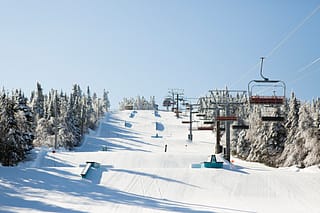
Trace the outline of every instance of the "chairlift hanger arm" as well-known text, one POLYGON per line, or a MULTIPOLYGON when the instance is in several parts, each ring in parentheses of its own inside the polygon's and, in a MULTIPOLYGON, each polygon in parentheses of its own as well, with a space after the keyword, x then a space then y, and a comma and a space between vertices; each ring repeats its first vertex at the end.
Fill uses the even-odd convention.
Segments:
POLYGON ((265 57, 261 57, 261 62, 260 71, 260 75, 264 80, 265 81, 269 81, 269 79, 264 76, 263 75, 263 62, 265 57))

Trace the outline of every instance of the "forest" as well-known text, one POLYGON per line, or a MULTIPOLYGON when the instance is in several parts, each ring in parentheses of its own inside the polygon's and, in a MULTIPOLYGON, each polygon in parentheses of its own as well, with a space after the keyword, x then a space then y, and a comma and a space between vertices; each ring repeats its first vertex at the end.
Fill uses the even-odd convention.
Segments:
POLYGON ((150 98, 149 102, 145 97, 141 96, 137 96, 136 98, 123 98, 123 99, 119 104, 119 110, 134 110, 132 109, 139 110, 153 110, 157 108, 157 106, 155 102, 155 98, 154 96, 150 97, 150 98))
POLYGON ((107 91, 103 90, 103 97, 99 98, 96 93, 91 93, 89 86, 84 93, 78 84, 73 85, 71 94, 66 94, 65 92, 52 89, 45 95, 41 84, 37 82, 36 90, 32 92, 29 100, 20 89, 9 92, 3 89, 0 93, 0 161, 3 166, 13 166, 25 159, 28 153, 32 150, 34 146, 46 146, 55 148, 63 147, 66 149, 71 150, 75 147, 80 145, 84 135, 88 130, 96 127, 98 119, 109 109, 110 105, 107 91))
MULTIPOLYGON (((99 98, 96 93, 91 93, 89 86, 84 93, 79 85, 75 84, 70 94, 52 89, 45 95, 39 82, 36 87, 28 99, 21 90, 14 90, 9 93, 3 89, 0 93, 0 163, 5 166, 13 166, 25 159, 27 155, 34 146, 46 146, 55 149, 63 147, 68 150, 80 145, 84 135, 91 129, 95 129, 98 121, 110 107, 110 103, 107 91, 103 90, 103 97, 99 98)), ((297 165, 302 168, 313 165, 320 164, 320 98, 307 102, 302 102, 295 97, 294 93, 279 107, 248 106, 245 96, 236 95, 234 98, 223 93, 211 93, 211 98, 206 96, 207 104, 201 103, 199 110, 204 110, 208 119, 214 119, 215 111, 205 109, 212 108, 207 103, 213 104, 212 99, 217 100, 228 99, 232 101, 239 100, 242 104, 230 109, 233 114, 237 115, 238 120, 232 123, 240 126, 244 124, 249 128, 231 129, 231 151, 232 155, 248 161, 260 162, 269 166, 278 167, 297 165), (260 119, 267 114, 284 119, 277 121, 267 121, 260 119)), ((137 96, 137 98, 124 98, 119 104, 119 110, 151 110, 157 108, 154 96, 148 100, 143 97, 137 96)))
POLYGON ((247 108, 245 119, 251 128, 244 130, 233 130, 233 139, 231 143, 231 148, 232 154, 248 161, 253 161, 263 163, 270 166, 277 167, 286 167, 296 165, 301 168, 314 165, 320 164, 320 98, 309 102, 302 102, 295 97, 294 92, 281 109, 275 109, 272 115, 279 116, 283 116, 283 121, 263 121, 261 118, 264 113, 261 107, 247 108))
MULTIPOLYGON (((314 165, 320 164, 320 99, 315 99, 309 102, 299 100, 292 92, 290 97, 278 96, 264 96, 260 100, 267 100, 272 102, 270 103, 255 102, 249 99, 253 97, 258 99, 258 96, 248 96, 247 91, 223 89, 225 90, 210 90, 208 94, 200 98, 190 106, 189 100, 181 100, 182 105, 186 105, 186 112, 185 117, 189 118, 190 108, 193 119, 192 121, 194 130, 212 130, 216 136, 215 139, 219 150, 215 150, 216 154, 222 152, 227 158, 229 154, 247 161, 259 162, 274 167, 287 167, 296 165, 301 168, 314 165), (228 154, 227 146, 231 148, 228 154)), ((167 108, 171 106, 173 112, 177 107, 179 101, 168 96, 163 102, 163 106, 167 108)), ((183 108, 179 105, 179 109, 183 108)))

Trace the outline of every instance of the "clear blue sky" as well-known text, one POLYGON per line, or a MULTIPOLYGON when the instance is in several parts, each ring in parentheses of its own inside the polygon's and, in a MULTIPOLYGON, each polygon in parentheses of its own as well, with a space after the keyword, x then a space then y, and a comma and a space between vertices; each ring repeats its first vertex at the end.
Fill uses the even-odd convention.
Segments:
POLYGON ((159 103, 170 88, 183 88, 187 97, 196 97, 206 94, 207 90, 225 88, 246 90, 250 80, 259 78, 259 61, 261 56, 267 56, 264 69, 266 77, 284 80, 287 84, 288 95, 294 90, 299 98, 307 100, 320 96, 320 52, 320 0, 179 0, 54 0, 50 1, 36 0, 21 1, 15 0, 0 0, 0 70, 1 76, 0 85, 7 89, 20 88, 29 96, 30 91, 34 89, 38 80, 46 90, 53 88, 69 92, 74 83, 79 83, 83 89, 88 85, 100 95, 104 88, 110 91, 111 106, 116 109, 120 100, 124 97, 133 97, 137 95, 156 96, 159 103))

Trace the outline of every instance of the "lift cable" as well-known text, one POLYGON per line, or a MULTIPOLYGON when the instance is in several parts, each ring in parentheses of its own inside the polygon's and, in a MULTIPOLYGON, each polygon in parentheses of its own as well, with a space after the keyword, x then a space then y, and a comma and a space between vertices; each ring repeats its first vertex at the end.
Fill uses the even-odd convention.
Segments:
POLYGON ((299 76, 288 83, 293 84, 301 80, 302 79, 308 74, 314 71, 315 70, 307 70, 311 67, 319 62, 320 62, 320 57, 318 57, 318 58, 314 60, 305 66, 301 68, 296 72, 298 75, 299 76))
MULTIPOLYGON (((266 56, 267 57, 271 57, 274 53, 277 50, 291 37, 310 19, 320 10, 320 4, 309 14, 294 28, 281 40, 280 41, 266 56)), ((244 80, 247 76, 255 71, 258 66, 259 66, 260 62, 259 62, 256 64, 250 69, 241 76, 238 79, 231 87, 233 87, 235 86, 244 80)))
POLYGON ((320 4, 307 16, 292 30, 272 49, 267 55, 267 57, 269 57, 277 50, 295 33, 312 17, 320 10, 320 4))

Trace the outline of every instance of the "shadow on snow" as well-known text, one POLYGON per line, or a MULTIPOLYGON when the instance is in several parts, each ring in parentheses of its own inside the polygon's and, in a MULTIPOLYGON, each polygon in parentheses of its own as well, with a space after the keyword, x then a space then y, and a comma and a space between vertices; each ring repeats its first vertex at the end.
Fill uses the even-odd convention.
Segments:
POLYGON ((169 178, 159 176, 154 174, 150 174, 142 172, 134 171, 135 170, 119 169, 112 169, 112 170, 120 172, 123 172, 136 175, 142 176, 149 177, 153 179, 163 180, 164 181, 176 183, 185 185, 193 187, 199 188, 198 186, 192 185, 184 182, 169 178))
MULTIPOLYGON (((56 168, 36 169, 37 168, 28 169, 6 168, 0 168, 2 174, 0 178, 0 183, 4 182, 8 184, 0 184, 0 189, 2 193, 0 195, 1 207, 8 207, 7 212, 15 212, 9 208, 31 209, 41 211, 80 213, 83 211, 74 210, 59 206, 47 203, 45 197, 48 193, 47 191, 59 193, 59 196, 70 196, 79 199, 79 198, 83 199, 83 202, 88 202, 93 204, 99 201, 100 205, 106 204, 106 206, 113 204, 121 204, 136 207, 138 206, 155 210, 161 210, 173 212, 212 212, 224 210, 232 210, 235 212, 248 212, 246 211, 213 206, 204 206, 196 204, 186 203, 171 200, 148 197, 111 188, 96 184, 98 181, 89 182, 85 180, 77 179, 70 179, 70 177, 61 177, 61 171, 56 168), (209 209, 210 210, 199 210, 198 207, 209 209), (14 171, 15 175, 11 175, 14 171)), ((152 177, 162 179, 166 181, 174 181, 180 184, 184 184, 182 182, 150 175, 152 177)), ((68 176, 77 176, 68 172, 64 172, 63 175, 68 176)), ((127 170, 123 170, 123 172, 134 172, 127 170)), ((150 174, 138 174, 148 176, 150 174)))
POLYGON ((124 127, 118 125, 121 124, 125 125, 125 121, 118 119, 113 117, 112 114, 108 114, 105 119, 101 122, 97 132, 96 136, 86 136, 84 144, 76 149, 77 151, 84 152, 92 152, 102 150, 102 146, 107 146, 107 151, 122 150, 133 151, 150 152, 150 150, 138 148, 144 145, 153 146, 157 146, 157 145, 145 142, 139 139, 139 134, 129 130, 124 127))

